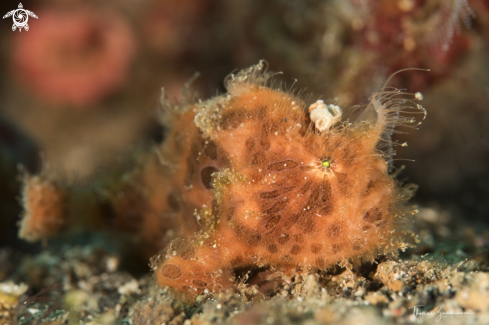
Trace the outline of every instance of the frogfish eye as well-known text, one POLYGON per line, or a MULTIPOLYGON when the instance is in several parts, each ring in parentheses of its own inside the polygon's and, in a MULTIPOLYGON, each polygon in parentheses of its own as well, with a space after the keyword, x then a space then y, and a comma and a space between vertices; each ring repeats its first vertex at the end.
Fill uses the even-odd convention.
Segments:
POLYGON ((322 167, 330 168, 331 166, 331 164, 329 160, 323 160, 321 164, 322 167))

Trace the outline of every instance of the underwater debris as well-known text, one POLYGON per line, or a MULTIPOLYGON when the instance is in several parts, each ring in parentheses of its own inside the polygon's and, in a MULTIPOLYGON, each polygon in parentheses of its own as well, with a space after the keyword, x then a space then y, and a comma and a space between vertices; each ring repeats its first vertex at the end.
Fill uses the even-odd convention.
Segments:
POLYGON ((316 103, 312 104, 309 108, 310 113, 310 117, 312 121, 315 125, 317 130, 321 132, 328 130, 335 124, 341 120, 342 115, 342 111, 340 107, 336 105, 325 105, 323 100, 318 100, 316 103))
MULTIPOLYGON (((165 105, 164 124, 170 130, 166 141, 149 155, 143 156, 137 168, 83 190, 75 186, 63 186, 63 199, 30 201, 35 197, 41 198, 52 192, 42 191, 35 196, 30 196, 36 176, 26 176, 24 198, 27 209, 22 225, 21 237, 31 240, 43 239, 72 228, 110 229, 131 233, 149 248, 145 254, 170 244, 165 252, 151 259, 158 285, 171 287, 194 296, 201 293, 225 289, 233 283, 233 270, 239 267, 257 267, 270 266, 286 272, 300 266, 303 270, 324 269, 336 264, 349 268, 355 258, 373 261, 378 254, 394 254, 412 245, 416 239, 405 227, 406 217, 416 213, 416 209, 405 205, 416 189, 414 185, 401 186, 388 171, 392 153, 390 136, 397 125, 412 126, 417 120, 405 115, 411 108, 416 113, 426 113, 422 107, 405 98, 418 96, 385 87, 373 95, 370 104, 355 119, 339 121, 320 130, 311 118, 305 102, 290 93, 267 86, 271 76, 263 61, 228 78, 226 82, 228 93, 197 104, 177 106, 165 105), (33 207, 37 202, 53 204, 61 220, 47 231, 39 231, 35 223, 43 220, 33 207)), ((342 114, 339 107, 332 115, 336 118, 342 114)), ((53 184, 46 175, 43 181, 53 184)))

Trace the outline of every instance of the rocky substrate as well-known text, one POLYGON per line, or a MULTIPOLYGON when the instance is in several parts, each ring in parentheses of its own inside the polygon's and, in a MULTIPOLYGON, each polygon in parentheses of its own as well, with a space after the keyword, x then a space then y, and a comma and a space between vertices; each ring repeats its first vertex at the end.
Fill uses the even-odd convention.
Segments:
POLYGON ((0 324, 135 324, 198 325, 221 323, 242 325, 259 324, 418 324, 439 322, 443 324, 489 324, 489 264, 488 260, 489 232, 483 228, 464 224, 456 213, 434 208, 423 208, 416 217, 414 231, 419 234, 420 244, 392 260, 382 256, 373 263, 359 263, 350 270, 337 268, 309 273, 300 269, 285 275, 272 269, 237 270, 238 285, 231 291, 218 294, 207 293, 198 297, 194 304, 166 289, 158 288, 149 272, 139 276, 126 271, 121 257, 94 240, 84 244, 56 245, 50 243, 38 254, 24 254, 9 248, 0 248, 0 324))

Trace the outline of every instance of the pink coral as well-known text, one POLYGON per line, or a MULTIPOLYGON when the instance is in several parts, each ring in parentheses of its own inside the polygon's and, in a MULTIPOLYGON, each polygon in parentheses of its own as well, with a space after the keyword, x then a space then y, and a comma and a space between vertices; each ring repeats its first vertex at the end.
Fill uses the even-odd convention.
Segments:
POLYGON ((15 76, 34 93, 48 101, 63 104, 72 104, 84 106, 95 103, 111 92, 121 87, 127 79, 130 63, 134 55, 135 44, 133 35, 130 28, 124 20, 112 14, 102 13, 96 14, 86 9, 76 11, 47 10, 38 12, 38 16, 42 18, 28 32, 15 35, 12 57, 15 76))

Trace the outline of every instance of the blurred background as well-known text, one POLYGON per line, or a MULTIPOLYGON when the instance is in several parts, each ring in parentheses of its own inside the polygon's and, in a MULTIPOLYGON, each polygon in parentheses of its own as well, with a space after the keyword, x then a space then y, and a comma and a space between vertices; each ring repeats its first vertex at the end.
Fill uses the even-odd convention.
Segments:
MULTIPOLYGON (((29 30, 12 31, 13 17, 0 20, 0 245, 23 246, 17 239, 16 223, 20 214, 17 165, 21 164, 32 172, 39 171, 41 158, 62 175, 86 179, 131 155, 134 150, 162 140, 162 132, 156 117, 161 86, 177 102, 185 82, 197 72, 201 75, 193 84, 202 100, 224 92, 223 80, 227 74, 266 59, 271 70, 285 72, 279 78, 287 85, 293 84, 305 94, 312 93, 311 99, 335 99, 341 108, 368 103, 370 95, 379 89, 390 74, 400 69, 413 67, 431 69, 431 73, 410 70, 395 77, 392 86, 423 94, 428 116, 418 130, 406 130, 409 134, 396 135, 396 141, 409 143, 408 147, 398 147, 395 165, 408 167, 398 178, 420 185, 415 201, 421 206, 448 211, 453 217, 470 223, 475 227, 488 227, 489 217, 489 0, 483 0, 136 0, 92 1, 31 0, 22 2, 23 8, 34 12, 39 18, 28 17, 29 30)), ((1 15, 18 8, 18 0, 0 2, 1 15)))

